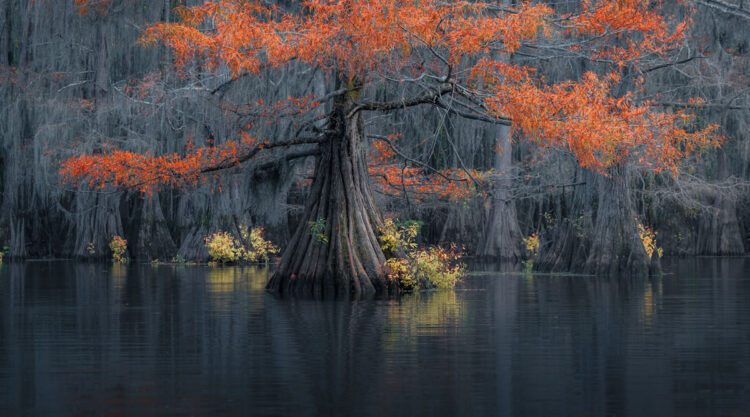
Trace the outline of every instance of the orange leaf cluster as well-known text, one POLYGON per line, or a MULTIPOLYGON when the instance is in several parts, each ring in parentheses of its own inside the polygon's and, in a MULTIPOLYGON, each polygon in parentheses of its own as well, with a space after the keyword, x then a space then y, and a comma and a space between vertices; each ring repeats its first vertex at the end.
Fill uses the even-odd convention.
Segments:
POLYGON ((552 11, 547 5, 524 3, 506 13, 489 13, 490 4, 483 3, 447 2, 435 0, 393 0, 353 1, 308 0, 303 2, 306 13, 292 16, 259 1, 241 0, 216 0, 198 6, 177 8, 181 19, 176 23, 159 23, 146 30, 142 39, 144 43, 164 42, 174 51, 178 68, 184 68, 202 58, 210 70, 224 63, 235 74, 258 71, 264 65, 279 66, 295 60, 345 73, 350 76, 365 75, 374 70, 399 70, 409 65, 408 58, 414 49, 426 47, 447 49, 452 62, 457 63, 464 57, 487 51, 491 45, 501 46, 510 51, 517 49, 522 39, 534 39, 552 11))
MULTIPOLYGON (((418 203, 427 198, 436 198, 451 201, 467 200, 479 194, 479 192, 465 171, 456 169, 440 170, 441 175, 427 173, 424 169, 392 164, 371 164, 368 168, 369 173, 384 194, 396 196, 406 193, 418 203)), ((476 179, 483 176, 481 172, 470 170, 471 175, 476 179)))
POLYGON ((668 170, 675 173, 680 162, 693 153, 720 144, 721 138, 716 135, 717 125, 691 131, 692 116, 682 111, 663 113, 651 111, 650 102, 636 100, 631 92, 615 98, 611 90, 620 80, 615 72, 602 76, 587 71, 579 82, 572 81, 549 86, 532 77, 532 71, 523 71, 507 64, 484 60, 475 67, 475 75, 490 80, 494 93, 486 99, 487 108, 494 115, 512 119, 514 129, 529 139, 543 146, 566 148, 573 152, 582 166, 604 173, 612 166, 629 160, 656 171, 668 170))
MULTIPOLYGON (((687 19, 673 26, 660 12, 660 7, 655 7, 652 0, 583 0, 582 11, 579 15, 570 17, 572 24, 565 33, 575 35, 584 35, 592 39, 588 46, 594 58, 610 58, 622 65, 626 60, 632 62, 648 54, 662 54, 666 51, 677 46, 685 37, 691 19, 687 19)), ((579 45, 575 49, 582 49, 579 45)))
POLYGON ((91 10, 94 10, 101 15, 107 15, 107 10, 112 0, 75 0, 75 4, 79 7, 79 13, 84 16, 88 14, 91 10))
POLYGON ((148 75, 141 79, 135 79, 129 80, 124 90, 127 95, 137 98, 142 99, 155 93, 159 95, 157 90, 158 82, 162 76, 161 72, 155 72, 148 75))
MULTIPOLYGON (((396 154, 391 144, 397 142, 400 135, 389 135, 387 140, 378 140, 373 143, 369 159, 368 172, 383 193, 396 196, 407 193, 418 201, 429 197, 454 201, 466 200, 480 193, 467 172, 462 170, 442 170, 438 172, 429 173, 424 169, 400 165, 396 163, 396 154)), ((480 181, 484 178, 486 173, 470 170, 471 177, 475 180, 480 181)))
POLYGON ((193 186, 197 184, 204 169, 220 165, 231 166, 238 161, 248 150, 264 146, 258 140, 247 137, 240 142, 230 141, 220 146, 191 149, 184 155, 172 154, 154 156, 148 153, 140 153, 118 150, 109 151, 96 155, 82 155, 66 160, 62 165, 60 171, 64 181, 76 184, 83 181, 92 187, 103 188, 108 186, 135 189, 150 195, 163 187, 193 186))

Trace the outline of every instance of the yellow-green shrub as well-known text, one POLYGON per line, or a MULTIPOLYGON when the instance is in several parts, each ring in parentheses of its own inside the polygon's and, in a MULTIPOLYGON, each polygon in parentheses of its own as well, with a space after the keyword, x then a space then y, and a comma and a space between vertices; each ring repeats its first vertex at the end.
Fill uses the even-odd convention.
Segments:
POLYGON ((263 227, 249 229, 245 226, 240 226, 240 233, 243 240, 249 244, 250 249, 246 248, 244 244, 227 232, 220 231, 205 239, 209 254, 213 261, 224 263, 240 261, 255 262, 268 262, 271 255, 278 253, 278 248, 270 242, 263 238, 263 227))
POLYGON ((260 227, 254 228, 250 230, 245 226, 240 226, 240 231, 244 240, 250 244, 251 249, 245 251, 243 259, 250 262, 258 262, 262 261, 267 263, 270 259, 270 256, 278 253, 279 249, 269 241, 265 240, 263 237, 264 228, 260 227))
POLYGON ((234 262, 240 259, 241 251, 241 247, 235 239, 228 232, 218 231, 211 236, 206 238, 206 246, 209 252, 209 256, 216 262, 226 263, 229 262, 234 262))
POLYGON ((385 265, 388 278, 393 281, 397 281, 400 287, 407 290, 413 290, 419 285, 415 274, 412 273, 410 264, 408 259, 397 257, 386 259, 385 265))
POLYGON ((645 226, 639 222, 637 225, 640 239, 647 254, 651 259, 655 251, 660 259, 663 255, 663 248, 656 246, 656 235, 659 233, 654 231, 647 226, 645 226))
POLYGON ((420 283, 425 283, 438 288, 452 288, 465 272, 465 266, 457 261, 461 258, 461 252, 457 250, 455 246, 445 249, 438 246, 433 246, 422 249, 417 249, 417 245, 414 241, 420 228, 420 223, 410 221, 402 224, 392 219, 385 219, 383 227, 380 228, 380 238, 381 248, 386 254, 392 256, 386 261, 385 266, 388 277, 392 280, 397 280, 400 287, 406 290, 416 289, 420 283))
POLYGON ((418 246, 414 241, 422 224, 415 221, 409 221, 401 223, 391 218, 385 218, 383 227, 379 227, 380 234, 379 238, 381 245, 381 249, 387 254, 397 255, 401 252, 413 250, 418 246))
POLYGON ((526 251, 527 259, 521 262, 525 266, 526 272, 531 272, 533 268, 533 263, 538 253, 540 244, 539 232, 535 232, 529 236, 522 239, 526 251))
POLYGON ((464 274, 465 266, 460 263, 456 263, 460 256, 453 246, 451 249, 445 249, 438 246, 432 246, 425 249, 415 251, 412 256, 413 262, 413 274, 420 279, 426 279, 429 283, 438 288, 453 288, 457 282, 464 274))
POLYGON ((108 247, 112 250, 112 259, 114 263, 127 263, 129 259, 127 255, 127 242, 128 241, 117 235, 114 235, 108 247))

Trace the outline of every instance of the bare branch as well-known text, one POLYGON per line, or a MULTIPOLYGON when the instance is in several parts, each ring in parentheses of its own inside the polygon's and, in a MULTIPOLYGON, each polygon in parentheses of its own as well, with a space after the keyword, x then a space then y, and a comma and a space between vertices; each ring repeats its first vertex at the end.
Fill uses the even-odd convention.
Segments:
POLYGON ((396 147, 394 143, 388 138, 384 136, 378 135, 368 135, 368 137, 378 140, 386 142, 393 151, 399 156, 405 160, 416 164, 422 167, 427 169, 432 172, 449 181, 466 181, 466 179, 460 178, 452 178, 445 175, 435 168, 427 164, 415 159, 409 157, 396 147))
POLYGON ((733 4, 720 0, 694 0, 695 3, 726 13, 742 18, 750 20, 750 10, 745 9, 740 6, 733 4))
POLYGON ((292 140, 266 143, 260 145, 247 151, 246 153, 236 158, 225 160, 211 166, 202 168, 200 172, 203 173, 213 172, 234 167, 253 158, 258 153, 263 150, 271 149, 279 147, 286 147, 305 144, 312 144, 319 143, 324 139, 320 137, 305 137, 301 138, 296 138, 292 140))
POLYGON ((453 86, 445 86, 437 91, 427 92, 422 93, 408 100, 404 99, 395 101, 385 102, 372 102, 357 104, 345 117, 350 118, 360 111, 369 110, 385 112, 393 110, 425 104, 429 104, 438 105, 440 97, 445 94, 449 93, 453 91, 453 86))

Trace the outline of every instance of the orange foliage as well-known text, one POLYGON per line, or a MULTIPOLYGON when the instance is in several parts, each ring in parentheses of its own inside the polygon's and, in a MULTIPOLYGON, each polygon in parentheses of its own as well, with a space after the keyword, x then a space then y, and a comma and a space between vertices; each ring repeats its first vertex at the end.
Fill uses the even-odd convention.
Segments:
MULTIPOLYGON (((477 188, 465 171, 458 169, 441 170, 437 173, 428 173, 424 169, 405 166, 397 164, 386 164, 384 165, 370 165, 368 169, 370 174, 381 188, 383 193, 393 195, 401 195, 406 192, 419 202, 428 197, 443 199, 450 201, 466 200, 477 195, 484 195, 477 188)), ((469 174, 478 181, 484 176, 482 172, 474 170, 469 170, 469 174)))
POLYGON ((112 0, 75 0, 75 4, 79 7, 79 11, 81 15, 86 15, 92 10, 94 10, 101 15, 107 15, 107 10, 112 0))
POLYGON ((399 135, 390 135, 387 139, 390 143, 383 140, 375 141, 372 145, 373 149, 370 153, 368 171, 383 193, 396 196, 407 194, 418 202, 426 198, 430 197, 452 201, 466 200, 477 195, 484 195, 483 191, 477 189, 477 185, 483 185, 483 180, 487 173, 474 170, 465 171, 458 169, 441 170, 436 172, 429 172, 425 169, 406 166, 397 163, 396 154, 391 144, 397 142, 399 135))
POLYGON ((627 93, 618 98, 614 97, 611 90, 620 79, 616 72, 601 76, 588 71, 579 82, 567 82, 549 86, 531 76, 532 71, 523 71, 506 64, 484 60, 474 68, 475 74, 494 84, 495 93, 485 101, 488 109, 493 115, 511 118, 515 130, 543 146, 563 147, 573 152, 582 166, 605 173, 609 167, 629 160, 656 171, 668 170, 676 173, 678 163, 692 153, 708 147, 718 146, 721 138, 715 135, 719 126, 711 125, 704 129, 691 132, 687 130, 694 118, 683 110, 670 113, 653 112, 650 108, 650 102, 646 100, 637 101, 632 93, 627 93))
MULTIPOLYGON (((583 10, 579 15, 571 17, 571 24, 566 29, 566 33, 576 35, 588 35, 592 42, 588 47, 593 51, 592 56, 596 58, 607 58, 615 60, 619 65, 627 61, 634 61, 647 54, 662 54, 678 45, 684 39, 691 20, 687 19, 671 26, 668 20, 659 13, 659 7, 654 7, 652 0, 623 0, 611 1, 583 0, 583 10)), ((580 45, 574 48, 580 50, 580 45)))
POLYGON ((190 149, 185 155, 171 154, 156 156, 146 153, 142 154, 128 151, 114 150, 95 155, 82 155, 66 160, 60 170, 63 179, 76 184, 82 179, 93 187, 103 188, 107 186, 132 188, 150 194, 164 186, 173 187, 196 185, 205 169, 220 165, 231 166, 250 150, 264 146, 258 140, 246 136, 241 142, 231 141, 221 146, 190 149))
POLYGON ((286 14, 276 7, 268 6, 259 1, 243 0, 219 0, 207 2, 200 6, 178 8, 180 23, 159 23, 146 30, 142 39, 144 43, 164 42, 174 50, 178 67, 185 67, 200 57, 206 59, 209 69, 225 63, 235 74, 258 71, 263 65, 281 66, 293 59, 353 76, 367 74, 373 71, 392 71, 402 69, 411 64, 407 58, 415 48, 429 47, 448 49, 452 63, 459 63, 461 58, 489 50, 492 45, 502 46, 509 51, 517 49, 521 41, 535 38, 539 30, 547 27, 545 18, 553 12, 547 5, 526 3, 511 9, 512 13, 489 13, 490 3, 447 2, 434 0, 377 0, 368 2, 312 0, 302 2, 307 12, 300 15, 286 14), (211 31, 202 31, 200 26, 208 22, 213 26, 211 31))
POLYGON ((284 116, 292 117, 305 114, 317 108, 321 105, 313 94, 308 96, 294 97, 290 96, 285 100, 281 100, 274 103, 265 103, 261 98, 254 103, 241 106, 237 106, 223 105, 224 111, 235 113, 242 116, 249 116, 269 119, 284 116))
MULTIPOLYGON (((472 100, 482 102, 488 115, 510 119, 516 132, 539 144, 570 149, 582 165, 601 172, 627 160, 651 169, 676 172, 677 163, 693 152, 718 144, 715 125, 696 131, 689 114, 683 112, 663 113, 651 111, 649 102, 638 98, 635 90, 618 96, 612 92, 621 82, 617 71, 624 66, 638 69, 649 59, 664 55, 684 40, 689 20, 676 22, 663 16, 658 2, 647 0, 584 0, 579 14, 559 15, 546 3, 524 2, 512 7, 501 7, 494 3, 435 0, 303 0, 304 13, 290 14, 261 0, 214 0, 195 6, 177 6, 178 21, 154 24, 144 32, 141 42, 145 44, 164 42, 173 52, 176 66, 182 70, 195 65, 214 71, 224 64, 235 76, 267 67, 279 67, 295 60, 365 83, 386 77, 403 80, 408 73, 428 73, 436 84, 452 85, 455 92, 472 100), (564 54, 588 59, 608 67, 604 75, 589 72, 579 79, 552 85, 524 65, 495 61, 497 54, 511 54, 523 46, 550 47, 564 54)), ((210 164, 236 160, 241 144, 231 142, 223 147, 198 149, 186 155, 151 156, 116 150, 103 155, 78 157, 66 162, 61 172, 69 179, 88 177, 90 183, 122 185, 148 191, 160 185, 178 185, 197 182, 197 175, 210 164)), ((456 199, 476 190, 466 171, 443 172, 444 177, 460 179, 446 182, 440 174, 417 168, 400 168, 388 162, 394 154, 381 144, 376 146, 376 165, 370 170, 387 191, 410 187, 418 194, 434 193, 456 199)), ((292 98, 286 103, 225 109, 237 113, 267 116, 304 111, 318 104, 313 100, 292 98)), ((106 5, 109 0, 75 0, 79 6, 106 5)))

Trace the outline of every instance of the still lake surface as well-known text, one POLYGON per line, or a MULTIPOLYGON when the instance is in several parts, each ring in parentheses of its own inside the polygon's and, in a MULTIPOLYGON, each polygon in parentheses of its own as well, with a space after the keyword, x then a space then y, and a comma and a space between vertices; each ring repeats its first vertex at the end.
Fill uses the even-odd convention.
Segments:
POLYGON ((135 265, 128 267, 52 262, 5 264, 0 269, 0 416, 314 416, 750 416, 750 258, 700 258, 664 261, 665 277, 645 279, 613 279, 589 277, 483 273, 471 276, 457 290, 412 295, 393 301, 330 302, 278 299, 262 291, 269 271, 255 268, 224 268, 135 265))

